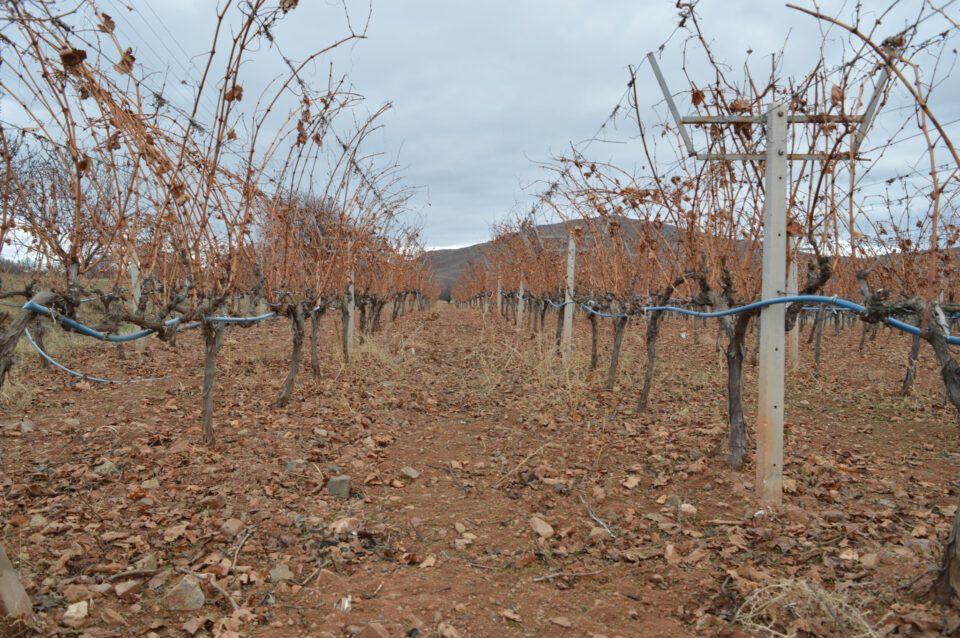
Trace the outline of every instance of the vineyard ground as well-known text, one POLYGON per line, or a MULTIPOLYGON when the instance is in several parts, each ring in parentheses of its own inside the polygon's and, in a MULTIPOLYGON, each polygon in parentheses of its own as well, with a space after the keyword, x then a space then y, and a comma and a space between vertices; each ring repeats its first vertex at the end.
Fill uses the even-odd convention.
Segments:
MULTIPOLYGON (((747 596, 756 608, 777 583, 794 578, 824 593, 818 602, 786 600, 778 610, 758 611, 749 622, 816 629, 819 635, 853 635, 849 615, 860 609, 875 627, 895 627, 905 635, 937 633, 960 623, 955 613, 922 602, 956 503, 954 488, 960 451, 955 417, 943 403, 932 357, 924 350, 913 397, 897 397, 910 339, 884 331, 858 353, 859 326, 836 336, 827 328, 822 372, 814 377, 810 348, 804 347, 801 369, 788 379, 785 507, 765 511, 752 501, 753 467, 732 473, 716 452, 724 438, 725 372, 711 323, 697 342, 687 321, 666 323, 651 410, 635 415, 634 404, 642 369, 642 325, 628 328, 620 382, 615 393, 601 392, 602 373, 586 374, 587 322, 578 321, 577 354, 572 370, 563 371, 549 345, 515 332, 498 319, 440 304, 435 310, 409 315, 361 347, 355 362, 344 369, 335 350, 335 319, 325 320, 321 376, 302 371, 292 403, 281 410, 269 406, 286 371, 289 333, 281 321, 227 332, 217 393, 218 445, 212 450, 199 446, 200 335, 184 334, 175 348, 151 340, 143 354, 96 344, 62 351, 66 363, 89 373, 130 377, 170 374, 164 382, 118 386, 73 384, 26 356, 16 371, 16 386, 30 392, 0 408, 0 526, 3 542, 35 602, 46 635, 133 636, 231 635, 270 636, 377 636, 375 622, 389 635, 514 636, 647 636, 746 635, 747 627, 729 622, 747 596), (234 611, 216 588, 204 583, 205 604, 197 611, 168 611, 165 597, 186 572, 211 573, 256 618, 234 611), (89 615, 71 628, 61 624, 67 599, 90 599, 89 615), (334 473, 351 476, 353 494, 345 501, 328 494, 325 483, 334 473), (120 597, 115 585, 135 581, 120 597)), ((747 397, 754 395, 756 368, 747 365, 747 397)))

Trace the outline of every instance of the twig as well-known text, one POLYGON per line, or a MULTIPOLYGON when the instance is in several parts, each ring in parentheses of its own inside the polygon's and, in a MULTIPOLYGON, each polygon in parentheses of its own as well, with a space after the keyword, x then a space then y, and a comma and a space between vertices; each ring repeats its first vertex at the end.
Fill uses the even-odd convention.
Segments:
POLYGON ((299 587, 304 587, 314 579, 324 568, 330 564, 329 559, 325 559, 323 563, 318 566, 313 572, 297 585, 301 586, 299 587))
POLYGON ((213 574, 203 574, 197 573, 189 569, 180 567, 176 570, 183 574, 191 576, 196 579, 207 584, 229 602, 234 611, 238 611, 240 606, 227 590, 217 583, 213 574))
POLYGON ((232 557, 230 568, 227 573, 232 572, 235 566, 242 548, 246 541, 257 527, 255 526, 246 529, 243 535, 240 539, 232 557))
POLYGON ((611 537, 616 537, 616 533, 613 531, 612 527, 597 515, 588 504, 582 495, 580 495, 580 501, 585 507, 590 518, 600 525, 611 537))
POLYGON ((111 575, 105 579, 108 582, 113 582, 127 578, 135 578, 154 575, 159 571, 156 569, 143 569, 139 570, 132 570, 111 575))
POLYGON ((501 485, 504 481, 515 473, 531 459, 553 443, 552 442, 543 445, 523 459, 519 464, 506 474, 493 485, 493 489, 495 489, 501 485))
POLYGON ((373 592, 369 593, 365 592, 361 593, 361 598, 367 600, 375 598, 379 592, 382 588, 384 583, 382 581, 377 588, 373 592))
POLYGON ((476 563, 471 562, 467 564, 472 567, 485 570, 496 571, 497 568, 495 567, 481 565, 476 563))
POLYGON ((599 571, 585 572, 558 572, 534 578, 532 582, 539 582, 551 580, 558 578, 569 578, 591 576, 600 574, 604 570, 597 570, 599 571))
POLYGON ((453 480, 458 487, 463 491, 465 495, 469 493, 469 488, 461 482, 454 472, 452 468, 446 468, 446 470, 453 480))

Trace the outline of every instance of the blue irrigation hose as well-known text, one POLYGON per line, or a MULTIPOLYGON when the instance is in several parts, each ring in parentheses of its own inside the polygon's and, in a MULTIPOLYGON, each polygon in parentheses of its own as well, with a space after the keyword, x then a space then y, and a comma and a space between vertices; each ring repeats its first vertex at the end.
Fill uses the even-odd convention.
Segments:
MULTIPOLYGON (((117 335, 101 332, 75 320, 52 311, 48 308, 29 300, 21 307, 42 315, 49 316, 64 325, 80 333, 95 339, 115 343, 124 343, 139 340, 155 333, 155 329, 144 329, 133 333, 122 335, 117 335)), ((204 318, 204 322, 218 323, 239 324, 253 323, 276 317, 276 312, 270 312, 262 315, 246 317, 212 316, 204 318)), ((183 319, 175 318, 164 322, 165 326, 172 327, 178 325, 183 319)), ((196 322, 180 327, 183 330, 199 327, 200 322, 196 322)))
POLYGON ((626 318, 629 316, 625 314, 616 314, 606 313, 597 310, 585 304, 581 303, 580 306, 586 311, 590 313, 601 317, 608 318, 626 318))
MULTIPOLYGON (((72 319, 54 312, 48 308, 31 301, 24 304, 23 308, 45 316, 49 316, 64 325, 80 333, 98 340, 119 343, 135 341, 155 333, 154 329, 145 329, 125 335, 115 335, 101 332, 72 319)), ((165 325, 172 327, 178 324, 181 320, 177 318, 166 321, 165 325)))
POLYGON ((41 357, 50 364, 74 377, 99 383, 120 385, 129 383, 158 381, 168 379, 169 376, 145 378, 120 380, 99 377, 75 371, 67 367, 54 359, 37 345, 29 330, 25 328, 24 333, 28 341, 41 357))
POLYGON ((210 323, 243 324, 241 323, 254 323, 277 317, 277 313, 272 311, 261 315, 246 317, 216 316, 212 316, 204 317, 203 321, 210 323))
MULTIPOLYGON (((819 295, 794 295, 758 301, 741 306, 724 310, 709 312, 698 311, 676 306, 646 306, 641 308, 642 312, 652 312, 657 311, 674 312, 685 315, 704 318, 719 318, 778 304, 803 303, 830 304, 840 309, 863 313, 867 311, 865 307, 854 302, 844 299, 819 295)), ((884 318, 885 323, 903 332, 913 335, 921 335, 921 330, 917 327, 894 318, 884 318)), ((613 318, 627 318, 626 314, 610 314, 597 311, 584 304, 579 304, 587 311, 602 317, 613 318)), ((960 345, 960 337, 947 335, 946 342, 952 345, 960 345)))

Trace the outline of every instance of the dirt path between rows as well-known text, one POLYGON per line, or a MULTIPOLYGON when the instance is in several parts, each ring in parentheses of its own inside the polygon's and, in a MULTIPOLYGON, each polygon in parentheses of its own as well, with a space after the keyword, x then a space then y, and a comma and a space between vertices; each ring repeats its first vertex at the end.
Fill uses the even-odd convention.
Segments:
MULTIPOLYGON (((740 606, 795 578, 840 601, 852 596, 865 617, 907 635, 946 627, 951 613, 926 606, 921 595, 955 502, 951 477, 960 449, 946 408, 936 402, 929 361, 923 361, 917 398, 896 400, 880 388, 896 385, 896 365, 885 377, 883 362, 901 356, 903 342, 881 340, 866 354, 854 356, 855 334, 827 340, 836 361, 860 356, 859 382, 828 361, 819 376, 792 376, 788 407, 787 506, 763 512, 752 502, 752 468, 732 473, 715 453, 724 433, 722 369, 711 343, 692 343, 681 326, 667 326, 659 382, 650 413, 632 412, 641 330, 628 331, 621 390, 605 394, 580 358, 571 371, 560 367, 548 341, 522 335, 496 318, 444 306, 410 316, 360 346, 355 362, 344 369, 337 358, 334 322, 328 319, 320 377, 302 373, 291 405, 279 411, 269 405, 286 369, 288 332, 281 322, 227 333, 216 405, 219 442, 213 450, 198 446, 199 354, 195 335, 183 335, 175 348, 152 342, 141 356, 98 347, 67 352, 68 363, 94 374, 137 376, 170 374, 165 382, 117 387, 73 384, 32 364, 22 364, 18 384, 36 389, 29 404, 10 409, 0 432, 0 530, 37 607, 42 634, 101 636, 651 636, 736 635, 744 630, 730 622, 740 606), (204 596, 196 609, 171 609, 171 595, 187 578, 204 596), (343 500, 328 492, 328 479, 350 476, 351 496, 343 500), (87 615, 75 621, 65 612, 85 600, 87 615)), ((753 622, 806 623, 828 636, 851 634, 833 609, 789 617, 805 601, 791 599, 785 610, 762 611, 753 622)))

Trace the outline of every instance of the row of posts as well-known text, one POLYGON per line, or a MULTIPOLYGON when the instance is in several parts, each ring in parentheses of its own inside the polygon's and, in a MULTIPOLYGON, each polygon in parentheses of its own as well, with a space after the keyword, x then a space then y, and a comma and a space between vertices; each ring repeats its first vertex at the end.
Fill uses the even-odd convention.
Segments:
MULTIPOLYGON (((573 349, 573 323, 575 304, 573 300, 574 294, 576 255, 576 243, 572 232, 568 238, 567 249, 566 274, 566 282, 564 294, 562 331, 561 336, 561 352, 564 360, 568 359, 573 349)), ((525 301, 525 291, 523 278, 521 274, 519 285, 516 318, 516 325, 518 329, 524 325, 525 301)), ((498 314, 503 312, 503 296, 501 286, 498 281, 496 297, 496 306, 498 314)))
MULTIPOLYGON (((789 342, 790 370, 799 368, 799 331, 796 325, 784 335, 785 307, 782 303, 762 308, 760 315, 759 380, 756 477, 758 494, 764 502, 780 502, 782 490, 784 395, 784 378, 786 346, 789 342)), ((778 105, 767 112, 767 135, 764 218, 762 300, 798 293, 796 258, 787 267, 786 194, 787 164, 786 148, 787 122, 784 108, 778 105)), ((561 350, 564 361, 571 357, 573 345, 574 288, 576 257, 576 243, 572 232, 568 239, 561 350)), ((524 281, 521 274, 516 315, 516 328, 524 325, 525 299, 524 281)), ((497 311, 502 313, 503 303, 502 288, 497 284, 497 311)))

